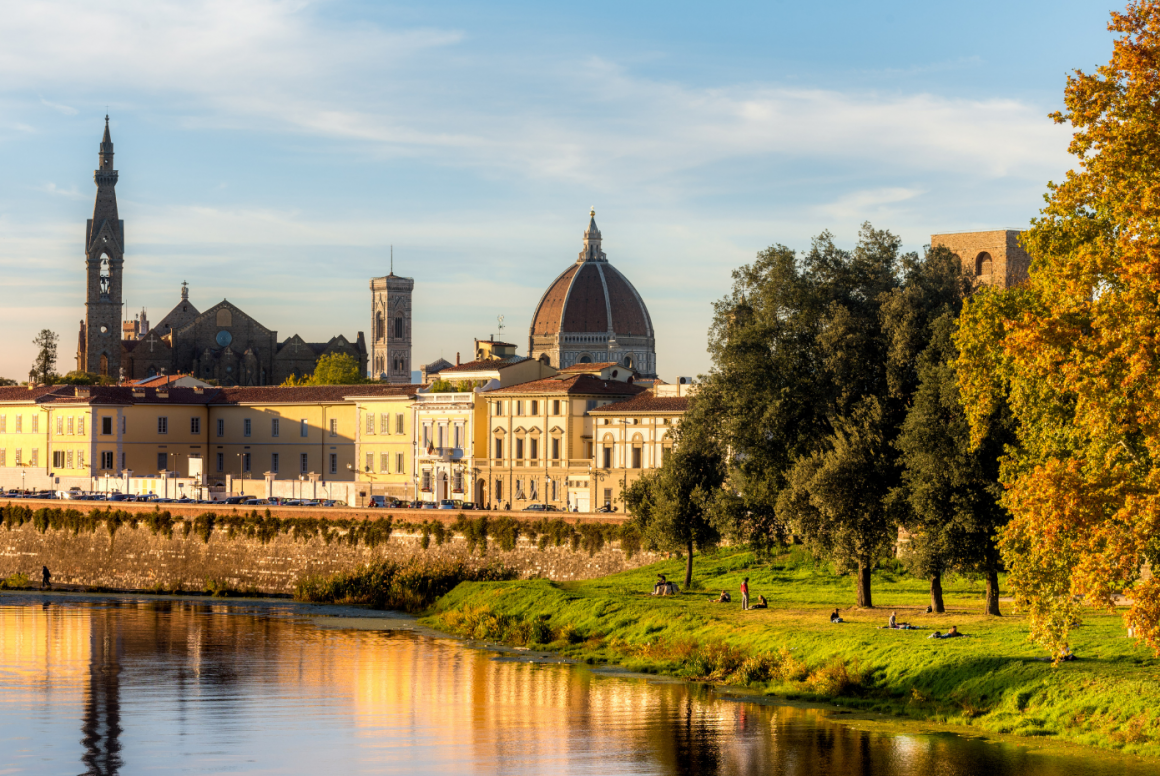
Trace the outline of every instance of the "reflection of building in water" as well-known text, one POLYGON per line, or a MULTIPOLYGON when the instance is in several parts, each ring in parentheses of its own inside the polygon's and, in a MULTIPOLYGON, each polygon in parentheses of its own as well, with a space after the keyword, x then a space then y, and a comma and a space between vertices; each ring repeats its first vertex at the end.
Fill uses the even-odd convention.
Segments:
POLYGON ((90 668, 82 722, 82 740, 85 750, 81 760, 87 768, 86 773, 103 776, 117 774, 122 764, 120 736, 122 731, 120 716, 120 684, 122 641, 120 622, 116 609, 102 609, 94 612, 91 619, 90 650, 90 668))

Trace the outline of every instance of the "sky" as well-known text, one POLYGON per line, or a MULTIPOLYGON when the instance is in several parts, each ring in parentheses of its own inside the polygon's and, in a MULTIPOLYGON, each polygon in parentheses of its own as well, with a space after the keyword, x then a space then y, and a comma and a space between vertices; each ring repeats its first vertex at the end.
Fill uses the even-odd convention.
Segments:
POLYGON ((120 216, 125 222, 124 301, 156 322, 178 302, 182 280, 200 310, 227 298, 284 339, 296 332, 309 342, 370 331, 370 278, 387 274, 393 245, 396 273, 415 278, 413 365, 472 352, 472 339, 500 333, 526 351, 531 317, 544 289, 577 257, 590 208, 595 208, 607 258, 635 284, 654 319, 659 376, 669 381, 709 370, 706 340, 714 302, 730 292, 732 271, 772 244, 805 250, 823 229, 850 248, 863 221, 899 234, 907 250, 921 251, 932 233, 1025 227, 1041 208, 1046 185, 1069 170, 1068 130, 1046 117, 1061 107, 1066 75, 1107 62, 1111 51, 1107 4, 1095 0, 928 2, 756 2, 414 3, 289 0, 107 0, 101 3, 63 1, 9 4, 0 18, 0 152, 8 172, 0 189, 0 376, 23 379, 36 356, 32 338, 45 327, 60 334, 59 372, 74 369, 78 323, 84 313, 84 228, 94 206, 93 174, 106 111, 115 145, 120 216))

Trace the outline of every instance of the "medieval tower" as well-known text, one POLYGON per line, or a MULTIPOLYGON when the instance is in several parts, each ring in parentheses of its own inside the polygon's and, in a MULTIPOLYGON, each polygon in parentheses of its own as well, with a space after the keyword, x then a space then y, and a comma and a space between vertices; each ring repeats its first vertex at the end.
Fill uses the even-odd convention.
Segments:
POLYGON ((117 376, 121 365, 121 330, 122 278, 124 243, 124 222, 119 219, 115 190, 118 174, 113 165, 114 152, 107 117, 100 149, 98 168, 93 174, 97 189, 93 217, 87 222, 85 247, 86 261, 86 315, 81 324, 76 369, 105 376, 117 376))
POLYGON ((412 314, 412 294, 415 280, 395 275, 393 269, 388 276, 370 279, 372 297, 372 338, 369 377, 391 383, 411 384, 412 314))

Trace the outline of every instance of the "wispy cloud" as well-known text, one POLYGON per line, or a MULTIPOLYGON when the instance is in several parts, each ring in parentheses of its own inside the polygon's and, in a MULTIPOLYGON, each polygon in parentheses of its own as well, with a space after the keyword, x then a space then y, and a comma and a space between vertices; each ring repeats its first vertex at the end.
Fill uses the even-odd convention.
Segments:
POLYGON ((41 97, 40 100, 41 104, 54 110, 66 116, 70 116, 77 115, 78 111, 77 109, 66 105, 49 101, 41 97))

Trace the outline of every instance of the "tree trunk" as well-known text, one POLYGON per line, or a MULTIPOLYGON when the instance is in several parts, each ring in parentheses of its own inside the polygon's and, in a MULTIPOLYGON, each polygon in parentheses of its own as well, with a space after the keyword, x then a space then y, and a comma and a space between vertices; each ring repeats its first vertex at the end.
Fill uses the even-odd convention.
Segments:
POLYGON ((934 613, 944 613, 945 611, 941 581, 941 574, 935 574, 931 576, 930 583, 931 608, 934 613))
POLYGON ((1001 616, 999 605, 999 584, 997 571, 993 569, 987 571, 986 578, 986 614, 997 616, 1001 616))
POLYGON ((684 585, 684 589, 687 591, 691 588, 693 569, 693 553, 694 549, 693 542, 690 538, 687 545, 686 570, 684 585))
POLYGON ((871 592, 871 567, 859 563, 857 575, 857 603, 860 608, 873 608, 871 592))

